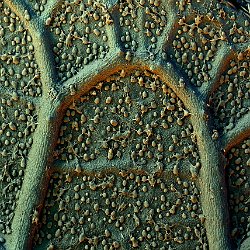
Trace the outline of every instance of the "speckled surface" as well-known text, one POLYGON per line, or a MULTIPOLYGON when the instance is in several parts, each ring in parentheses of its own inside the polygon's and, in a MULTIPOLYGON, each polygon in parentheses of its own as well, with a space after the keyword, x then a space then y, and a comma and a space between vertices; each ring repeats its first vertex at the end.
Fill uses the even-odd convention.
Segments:
POLYGON ((214 1, 131 0, 105 1, 6 0, 0 2, 0 240, 0 247, 12 250, 33 249, 234 249, 246 247, 250 229, 249 194, 249 144, 250 116, 249 112, 250 21, 247 15, 224 2, 214 1))

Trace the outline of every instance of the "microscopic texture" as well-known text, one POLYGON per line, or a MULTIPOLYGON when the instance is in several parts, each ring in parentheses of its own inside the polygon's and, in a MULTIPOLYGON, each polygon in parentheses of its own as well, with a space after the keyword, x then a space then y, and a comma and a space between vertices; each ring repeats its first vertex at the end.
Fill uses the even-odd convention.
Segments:
POLYGON ((0 229, 3 234, 9 234, 12 232, 11 225, 23 180, 29 152, 33 142, 33 135, 36 129, 37 123, 37 105, 42 94, 42 87, 38 65, 34 57, 34 47, 30 33, 16 14, 5 4, 0 2, 0 88, 1 92, 0 97, 0 191, 0 229))
POLYGON ((228 162, 228 166, 226 175, 229 189, 228 188, 229 204, 229 209, 231 216, 232 220, 231 237, 236 241, 246 237, 249 233, 250 224, 249 197, 249 191, 250 193, 249 184, 249 178, 250 156, 250 140, 248 137, 247 139, 235 146, 230 149, 227 156, 228 162))
POLYGON ((168 172, 152 174, 136 170, 127 171, 124 169, 117 173, 113 170, 102 174, 95 175, 84 172, 80 174, 75 173, 67 174, 54 173, 51 179, 48 193, 42 215, 42 226, 35 237, 36 249, 46 249, 50 244, 59 249, 120 249, 144 248, 149 249, 165 249, 169 247, 181 249, 198 249, 207 247, 206 231, 202 222, 204 218, 201 210, 199 198, 199 191, 194 183, 182 176, 178 177, 168 172))
POLYGON ((210 0, 20 0, 0 0, 0 250, 28 250, 114 249, 211 250, 250 249, 250 189, 249 184, 250 168, 250 20, 248 15, 228 1, 210 0))

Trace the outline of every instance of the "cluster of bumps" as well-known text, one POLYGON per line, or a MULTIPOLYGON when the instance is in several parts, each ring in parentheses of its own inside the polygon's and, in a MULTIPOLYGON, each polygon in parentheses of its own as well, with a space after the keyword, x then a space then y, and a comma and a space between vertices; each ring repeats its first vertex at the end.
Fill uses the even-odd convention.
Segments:
MULTIPOLYGON (((128 249, 134 248, 147 249, 208 249, 200 198, 200 189, 197 179, 201 165, 194 132, 189 118, 190 114, 176 93, 151 72, 137 70, 128 75, 122 71, 101 82, 87 94, 72 102, 65 113, 54 153, 55 172, 51 178, 44 208, 40 219, 35 211, 32 221, 40 227, 34 239, 35 249, 128 249)), ((204 95, 211 81, 217 77, 215 73, 220 51, 224 43, 229 44, 233 53, 218 80, 220 86, 209 97, 207 101, 211 112, 215 118, 214 125, 221 135, 232 130, 240 119, 249 112, 250 102, 249 98, 250 86, 250 48, 244 45, 250 42, 250 22, 246 15, 238 18, 226 1, 192 1, 186 0, 176 1, 172 7, 177 13, 174 25, 168 26, 172 21, 167 7, 160 0, 119 0, 115 6, 98 1, 63 1, 45 22, 52 42, 52 52, 58 73, 59 85, 77 74, 81 69, 106 57, 116 42, 120 44, 128 63, 136 54, 145 53, 151 61, 159 56, 166 62, 170 60, 197 91, 204 95), (115 28, 120 37, 115 41, 110 35, 115 28), (171 29, 167 43, 165 37, 171 29)), ((42 87, 39 70, 34 57, 34 49, 29 31, 9 7, 0 0, 0 164, 0 233, 7 235, 11 233, 11 224, 22 183, 29 151, 33 142, 32 137, 37 125, 37 111, 41 105, 42 87)), ((232 217, 232 236, 236 242, 250 231, 250 210, 247 190, 249 186, 249 138, 228 152, 229 167, 227 172, 230 210, 232 217)), ((42 15, 46 8, 47 0, 29 1, 37 15, 42 15)), ((249 6, 247 1, 229 1, 230 5, 243 9, 247 13, 249 6)), ((26 21, 31 18, 27 12, 26 21)))

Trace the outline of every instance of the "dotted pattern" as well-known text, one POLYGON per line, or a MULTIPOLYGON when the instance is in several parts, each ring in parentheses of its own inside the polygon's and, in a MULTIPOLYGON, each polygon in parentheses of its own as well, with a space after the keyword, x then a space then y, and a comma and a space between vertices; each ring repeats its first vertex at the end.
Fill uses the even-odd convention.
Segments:
POLYGON ((223 132, 225 133, 235 127, 236 122, 250 112, 250 97, 249 99, 250 91, 250 77, 248 69, 250 65, 250 54, 247 52, 241 53, 238 54, 237 60, 231 60, 229 68, 224 75, 221 76, 220 81, 221 84, 218 89, 214 92, 210 98, 210 104, 212 111, 216 117, 215 122, 216 126, 223 132))
POLYGON ((105 58, 105 57, 109 50, 108 35, 106 31, 106 26, 112 25, 113 21, 110 15, 106 4, 99 2, 94 2, 91 0, 86 1, 66 1, 58 8, 56 13, 51 17, 47 19, 46 23, 50 28, 51 35, 54 42, 53 46, 53 50, 55 57, 55 61, 58 69, 60 81, 64 81, 76 74, 79 70, 89 63, 101 58, 105 58))
POLYGON ((194 181, 198 174, 200 166, 198 151, 195 142, 195 137, 192 133, 192 126, 189 121, 189 114, 183 104, 172 90, 155 75, 147 71, 136 71, 129 75, 122 71, 94 87, 90 92, 71 104, 64 117, 55 154, 55 163, 74 167, 63 173, 58 173, 52 178, 46 202, 43 212, 41 229, 36 237, 37 249, 43 249, 50 244, 60 249, 67 249, 69 245, 74 246, 78 249, 108 249, 113 248, 129 249, 133 248, 160 249, 178 246, 178 249, 198 249, 207 247, 205 230, 202 224, 204 220, 199 201, 199 190, 194 181), (67 217, 63 223, 58 221, 66 216, 66 210, 70 213, 74 221, 67 217), (95 173, 82 176, 81 172, 87 170, 95 173), (104 236, 112 232, 110 236, 104 236))
POLYGON ((120 170, 119 174, 107 173, 98 175, 77 175, 69 173, 60 174, 56 172, 52 177, 42 215, 42 226, 36 237, 36 249, 81 249, 132 249, 136 248, 155 249, 167 249, 171 247, 181 249, 208 249, 205 230, 202 224, 204 220, 199 202, 199 192, 194 182, 171 175, 162 174, 157 176, 142 174, 120 170))
POLYGON ((33 142, 32 136, 36 128, 37 122, 36 102, 42 94, 40 76, 39 70, 34 58, 34 48, 32 44, 32 39, 28 31, 24 27, 19 18, 4 4, 0 1, 0 89, 1 93, 0 98, 0 201, 0 233, 7 234, 11 234, 11 224, 22 183, 26 165, 28 153, 33 142))
MULTIPOLYGON (((36 210, 32 216, 32 223, 40 227, 34 241, 37 249, 124 249, 138 248, 153 249, 208 249, 206 235, 203 225, 204 219, 199 199, 200 193, 197 179, 201 165, 192 124, 189 119, 190 114, 173 90, 160 80, 158 76, 147 71, 136 71, 128 75, 123 70, 102 82, 69 105, 64 117, 54 155, 54 166, 59 172, 52 175, 41 219, 36 210)), ((169 31, 167 26, 171 21, 170 11, 158 0, 119 0, 115 3, 89 0, 61 1, 45 23, 50 37, 60 83, 69 79, 87 65, 104 58, 111 51, 113 42, 110 30, 114 29, 127 62, 131 60, 135 54, 146 56, 153 61, 161 52, 161 57, 179 66, 193 85, 203 90, 213 81, 220 49, 225 44, 234 52, 219 80, 219 87, 214 89, 208 101, 214 121, 215 128, 222 134, 234 128, 238 120, 249 113, 249 45, 249 20, 243 15, 236 15, 228 5, 214 1, 209 2, 182 0, 172 4, 178 16, 169 31), (166 47, 162 42, 167 29, 166 47)), ((32 136, 37 126, 37 106, 42 93, 39 68, 34 58, 34 48, 31 35, 18 16, 14 13, 0 0, 0 199, 0 234, 11 234, 11 224, 22 183, 29 151, 33 142, 32 136)), ((228 165, 227 172, 230 210, 232 221, 232 235, 235 245, 239 245, 242 239, 249 235, 248 194, 249 138, 227 153, 228 165)), ((24 14, 24 20, 29 21, 46 9, 47 0, 26 0, 30 7, 24 14)), ((213 138, 217 139, 218 131, 214 130, 213 138)), ((0 245, 5 239, 0 237, 0 245)))
POLYGON ((235 245, 239 245, 242 239, 249 236, 250 220, 249 190, 249 179, 250 171, 249 173, 250 161, 250 139, 248 138, 230 150, 227 156, 228 161, 227 174, 229 205, 231 222, 232 224, 231 235, 235 245))
MULTIPOLYGON (((229 44, 234 49, 238 51, 238 46, 241 46, 249 42, 249 20, 240 15, 237 17, 227 5, 221 4, 217 1, 209 1, 207 4, 200 1, 190 3, 190 1, 179 1, 177 3, 180 16, 176 30, 173 31, 175 34, 172 44, 171 54, 169 54, 169 47, 166 47, 165 57, 173 59, 180 68, 183 69, 187 77, 193 85, 200 87, 203 85, 209 85, 209 81, 213 80, 213 75, 210 73, 216 69, 214 69, 214 62, 219 54, 219 50, 222 45, 229 44)), ((240 51, 244 49, 239 49, 240 51)))
POLYGON ((219 28, 209 22, 208 18, 201 16, 203 15, 198 15, 193 19, 189 20, 185 20, 185 18, 181 18, 179 21, 179 28, 175 37, 172 44, 173 46, 173 51, 174 59, 184 70, 187 75, 190 79, 190 82, 194 85, 199 87, 203 84, 205 84, 211 79, 210 74, 211 69, 212 71, 212 64, 211 62, 214 58, 218 50, 218 45, 222 39, 224 39, 223 35, 219 28))
POLYGON ((119 23, 120 31, 121 35, 120 40, 123 47, 127 52, 126 59, 130 60, 132 56, 138 49, 142 45, 147 45, 147 53, 152 61, 153 60, 157 51, 157 42, 163 33, 165 28, 167 24, 167 13, 165 8, 159 0, 152 0, 148 1, 144 0, 139 1, 119 1, 119 23))
POLYGON ((0 2, 0 89, 6 92, 12 93, 13 97, 18 98, 18 96, 37 97, 42 95, 42 87, 40 79, 40 73, 38 67, 34 58, 34 47, 32 43, 32 38, 29 33, 20 20, 21 19, 7 7, 7 6, 0 2))
POLYGON ((166 84, 161 82, 158 76, 146 71, 146 72, 137 71, 130 75, 126 76, 123 70, 120 74, 114 75, 106 82, 101 82, 97 87, 93 89, 86 95, 72 103, 67 111, 62 124, 58 141, 58 145, 55 152, 56 158, 65 161, 83 161, 87 162, 99 159, 106 163, 112 160, 121 160, 125 159, 135 165, 154 170, 157 164, 162 165, 164 160, 167 164, 181 161, 188 158, 191 164, 196 165, 199 169, 199 156, 196 144, 196 140, 191 123, 189 121, 189 112, 177 96, 166 84))

